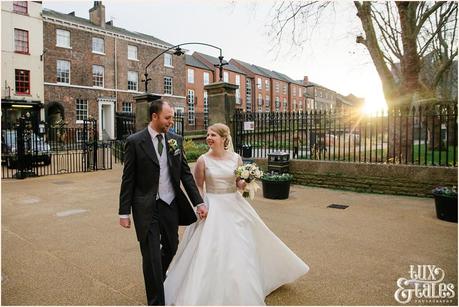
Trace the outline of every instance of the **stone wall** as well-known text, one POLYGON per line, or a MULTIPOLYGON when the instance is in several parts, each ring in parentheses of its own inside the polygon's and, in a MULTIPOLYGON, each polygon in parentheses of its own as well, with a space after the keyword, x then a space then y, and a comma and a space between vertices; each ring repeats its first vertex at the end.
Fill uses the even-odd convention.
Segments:
MULTIPOLYGON (((290 171, 293 175, 295 184, 314 186, 327 188, 349 190, 360 192, 378 193, 430 197, 432 189, 439 185, 457 185, 457 175, 458 169, 451 167, 437 167, 405 165, 373 164, 353 163, 329 161, 301 160, 290 160, 290 171)), ((255 159, 257 163, 265 170, 267 169, 267 159, 255 159)))

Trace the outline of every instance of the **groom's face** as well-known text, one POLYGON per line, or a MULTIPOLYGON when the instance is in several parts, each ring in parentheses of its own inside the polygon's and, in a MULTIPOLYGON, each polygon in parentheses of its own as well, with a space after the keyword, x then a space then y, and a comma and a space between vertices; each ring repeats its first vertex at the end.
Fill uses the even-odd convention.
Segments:
POLYGON ((153 127, 156 131, 162 133, 166 133, 169 129, 169 128, 173 126, 174 123, 173 118, 174 114, 173 110, 168 103, 164 103, 162 107, 162 110, 158 113, 153 113, 152 117, 152 121, 153 127))

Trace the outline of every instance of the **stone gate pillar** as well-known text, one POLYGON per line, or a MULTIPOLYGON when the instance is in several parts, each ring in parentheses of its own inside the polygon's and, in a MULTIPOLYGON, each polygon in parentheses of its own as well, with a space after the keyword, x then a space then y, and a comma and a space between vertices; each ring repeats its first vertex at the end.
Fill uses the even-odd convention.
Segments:
POLYGON ((135 128, 137 132, 143 129, 148 125, 150 121, 149 108, 150 102, 163 98, 160 96, 148 93, 133 96, 136 102, 135 121, 135 128))
POLYGON ((209 125, 216 123, 223 123, 227 125, 230 129, 233 136, 234 128, 232 122, 233 116, 235 112, 235 97, 236 89, 240 86, 224 82, 218 82, 216 83, 209 84, 204 87, 208 94, 208 109, 209 125))

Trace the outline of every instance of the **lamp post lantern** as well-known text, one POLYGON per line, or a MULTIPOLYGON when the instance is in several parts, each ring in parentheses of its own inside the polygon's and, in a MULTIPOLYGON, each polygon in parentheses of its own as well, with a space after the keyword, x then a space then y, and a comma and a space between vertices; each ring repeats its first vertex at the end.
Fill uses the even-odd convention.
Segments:
POLYGON ((182 49, 181 46, 194 44, 198 45, 202 45, 212 47, 219 50, 219 64, 214 64, 214 66, 219 68, 219 82, 223 81, 223 66, 228 65, 227 61, 225 64, 223 61, 222 49, 216 46, 210 44, 197 42, 191 42, 189 43, 184 43, 173 46, 163 51, 155 57, 146 65, 144 74, 145 78, 146 79, 142 80, 145 84, 145 91, 147 94, 148 90, 148 82, 151 81, 151 78, 148 78, 148 74, 147 70, 150 65, 163 54, 173 49, 175 49, 174 53, 172 54, 179 56, 183 55, 185 53, 182 49))

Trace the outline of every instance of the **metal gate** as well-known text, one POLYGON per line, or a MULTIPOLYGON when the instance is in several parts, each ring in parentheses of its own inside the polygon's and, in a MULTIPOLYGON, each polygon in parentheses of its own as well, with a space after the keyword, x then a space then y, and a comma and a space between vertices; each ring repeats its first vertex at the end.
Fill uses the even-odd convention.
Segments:
POLYGON ((63 125, 51 127, 44 124, 36 124, 27 116, 21 116, 15 125, 9 125, 6 129, 2 129, 2 154, 1 158, 2 168, 2 179, 13 178, 22 179, 30 177, 68 173, 85 172, 112 168, 112 150, 110 142, 103 142, 98 140, 97 121, 92 119, 84 120, 82 128, 68 128, 63 125))

